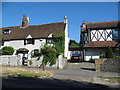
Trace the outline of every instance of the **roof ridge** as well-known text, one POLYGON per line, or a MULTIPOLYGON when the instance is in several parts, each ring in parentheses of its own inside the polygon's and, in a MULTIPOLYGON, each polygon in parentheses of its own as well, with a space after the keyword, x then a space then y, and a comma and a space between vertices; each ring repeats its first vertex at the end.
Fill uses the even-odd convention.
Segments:
MULTIPOLYGON (((53 24, 60 24, 65 22, 57 22, 55 23, 51 23, 39 25, 30 25, 27 27, 32 26, 40 26, 53 24)), ((10 28, 19 27, 21 26, 11 26, 7 27, 3 27, 1 28, 0 29, 5 28, 10 28)))
POLYGON ((39 25, 29 25, 32 26, 40 26, 53 24, 61 24, 65 22, 57 22, 55 23, 51 23, 39 25))
POLYGON ((120 22, 120 20, 116 20, 118 21, 107 21, 95 22, 86 22, 86 24, 91 24, 94 23, 92 24, 97 23, 105 23, 116 22, 120 22))

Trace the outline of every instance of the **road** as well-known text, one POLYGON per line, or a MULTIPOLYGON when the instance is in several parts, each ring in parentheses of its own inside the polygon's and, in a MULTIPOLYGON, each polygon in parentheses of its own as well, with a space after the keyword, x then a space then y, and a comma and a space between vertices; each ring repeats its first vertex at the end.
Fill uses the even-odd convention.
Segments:
MULTIPOLYGON (((97 72, 96 73, 94 64, 90 63, 67 63, 66 67, 62 70, 54 69, 47 69, 45 70, 50 71, 54 73, 53 76, 53 77, 45 79, 29 78, 3 78, 2 82, 3 88, 111 88, 110 86, 101 84, 94 83, 93 84, 91 80, 95 77, 98 76, 118 76, 118 74, 117 73, 103 72, 97 72)), ((43 69, 37 68, 24 68, 26 69, 41 70, 43 69)), ((23 68, 22 66, 21 68, 23 68)))

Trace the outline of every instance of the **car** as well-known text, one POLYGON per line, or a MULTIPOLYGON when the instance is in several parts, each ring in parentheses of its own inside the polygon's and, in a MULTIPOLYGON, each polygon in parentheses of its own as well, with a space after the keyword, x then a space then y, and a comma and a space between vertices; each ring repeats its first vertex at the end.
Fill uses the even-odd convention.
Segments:
POLYGON ((73 54, 71 57, 70 62, 82 62, 83 61, 83 57, 80 56, 80 54, 73 54))

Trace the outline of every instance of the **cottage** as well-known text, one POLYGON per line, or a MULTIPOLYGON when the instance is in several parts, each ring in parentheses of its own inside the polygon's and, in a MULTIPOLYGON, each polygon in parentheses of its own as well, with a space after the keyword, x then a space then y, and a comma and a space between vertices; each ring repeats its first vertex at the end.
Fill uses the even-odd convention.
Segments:
POLYGON ((22 58, 23 56, 29 59, 31 58, 31 52, 35 50, 38 50, 43 47, 46 43, 50 44, 54 44, 54 41, 53 36, 56 35, 54 36, 58 36, 63 32, 65 32, 65 42, 64 57, 66 57, 67 59, 69 41, 68 32, 68 24, 66 15, 64 18, 64 22, 51 23, 42 25, 30 25, 29 17, 27 17, 24 15, 22 19, 22 24, 19 26, 6 27, 2 28, 3 34, 3 39, 4 39, 3 41, 4 43, 2 47, 7 46, 12 46, 15 50, 14 55, 21 55, 22 58))
MULTIPOLYGON (((83 56, 85 61, 89 61, 92 57, 93 59, 95 58, 99 58, 100 53, 101 54, 105 54, 104 55, 106 54, 106 49, 109 47, 113 48, 111 49, 116 48, 120 46, 120 21, 107 21, 105 22, 88 22, 82 23, 81 28, 81 36, 80 34, 81 41, 81 45, 82 43, 84 48, 83 52, 83 56)), ((119 53, 114 53, 117 55, 119 55, 119 53)))

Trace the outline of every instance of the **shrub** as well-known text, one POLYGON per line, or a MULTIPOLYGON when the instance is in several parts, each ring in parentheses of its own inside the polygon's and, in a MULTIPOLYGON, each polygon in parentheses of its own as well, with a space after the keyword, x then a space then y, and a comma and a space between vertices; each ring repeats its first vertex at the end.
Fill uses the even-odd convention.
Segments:
POLYGON ((89 61, 89 62, 94 63, 95 63, 95 59, 90 58, 89 61))
POLYGON ((29 61, 30 67, 32 64, 32 60, 29 61))
POLYGON ((120 56, 119 56, 114 57, 120 59, 120 56))
POLYGON ((100 58, 104 58, 104 54, 100 54, 100 58))
POLYGON ((115 57, 111 48, 109 46, 106 53, 106 58, 114 58, 115 57))
POLYGON ((14 51, 14 48, 12 47, 8 47, 6 46, 2 48, 2 55, 13 55, 14 51))

